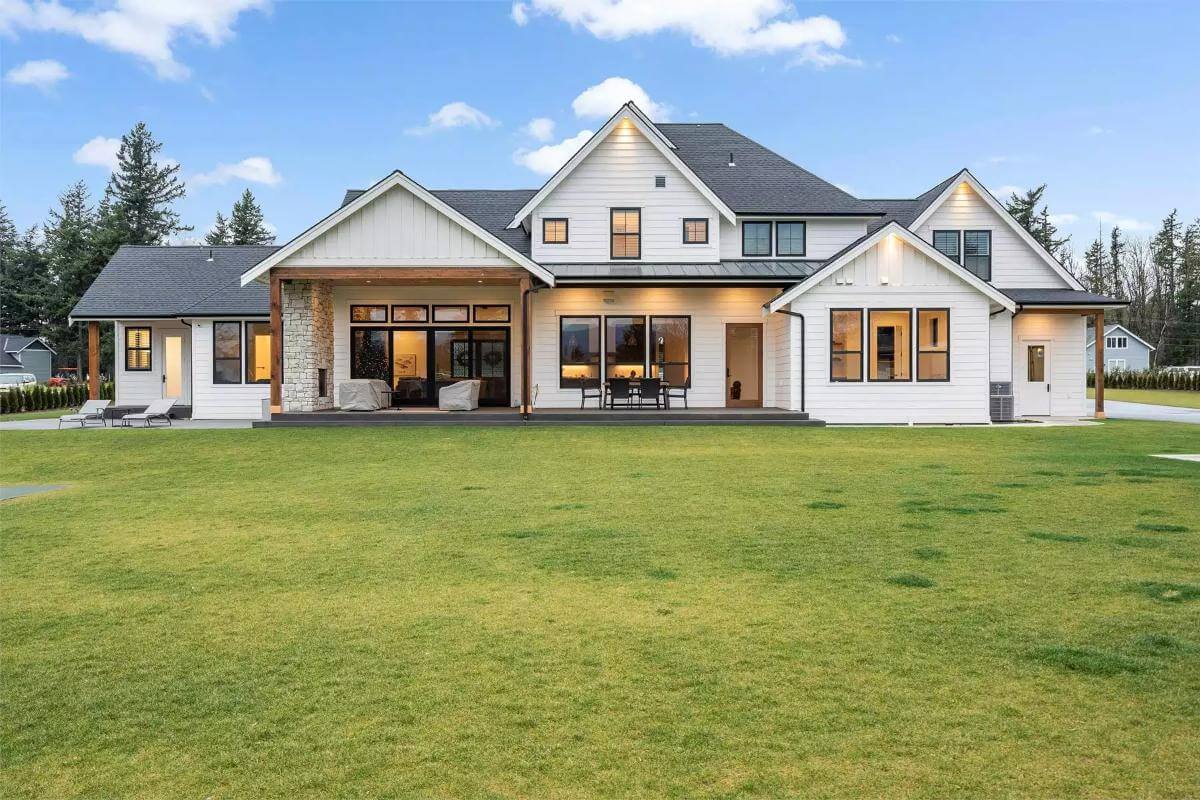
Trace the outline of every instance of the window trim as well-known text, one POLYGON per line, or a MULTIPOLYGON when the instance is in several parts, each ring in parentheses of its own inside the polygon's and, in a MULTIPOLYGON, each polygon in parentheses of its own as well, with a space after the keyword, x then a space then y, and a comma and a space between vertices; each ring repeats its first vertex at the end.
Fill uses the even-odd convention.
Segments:
POLYGON ((456 303, 452 304, 434 304, 432 307, 432 322, 444 324, 469 324, 472 318, 471 308, 469 304, 461 303, 456 303), (461 309, 465 311, 464 319, 448 320, 438 318, 438 311, 442 309, 461 309))
POLYGON ((775 245, 775 257, 805 257, 807 248, 807 224, 806 220, 779 220, 774 222, 775 245), (803 226, 803 232, 801 251, 797 253, 783 253, 780 247, 780 230, 783 225, 795 225, 797 224, 803 226))
MULTIPOLYGON (((248 379, 247 370, 251 361, 247 358, 248 352, 248 344, 250 340, 250 325, 267 325, 270 332, 270 324, 269 320, 243 320, 243 363, 242 376, 243 384, 251 386, 269 385, 271 381, 269 373, 267 379, 260 381, 252 381, 248 379)), ((268 364, 271 358, 268 354, 268 364)))
POLYGON ((915 344, 913 340, 914 322, 914 311, 913 307, 903 308, 896 308, 882 307, 878 308, 868 307, 866 319, 867 323, 864 331, 867 341, 868 349, 867 362, 864 366, 867 383, 913 383, 915 372, 913 362, 915 344), (870 376, 870 366, 876 345, 871 334, 871 313, 877 313, 899 312, 905 312, 908 316, 910 342, 908 349, 908 371, 909 377, 902 379, 893 378, 889 379, 874 378, 870 376))
MULTIPOLYGON (((962 232, 962 236, 960 244, 960 251, 962 255, 961 265, 975 276, 985 281, 991 281, 992 276, 993 258, 993 238, 991 229, 974 229, 966 230, 965 228, 962 232), (987 266, 987 275, 980 275, 966 266, 967 255, 965 251, 965 247, 966 235, 970 233, 986 234, 988 243, 987 266)), ((981 258, 981 256, 972 256, 975 258, 981 258)))
POLYGON ((244 385, 245 381, 244 369, 245 365, 245 350, 244 343, 245 321, 231 320, 214 320, 212 327, 212 382, 214 386, 229 386, 244 385), (233 325, 238 327, 238 368, 236 372, 238 377, 237 381, 218 380, 217 373, 217 361, 225 362, 235 360, 231 357, 217 357, 217 331, 219 325, 233 325))
POLYGON ((387 321, 390 317, 390 307, 386 304, 350 304, 349 320, 351 324, 387 324, 387 321), (379 308, 383 309, 383 319, 379 320, 354 320, 355 309, 359 308, 379 308))
POLYGON ((960 266, 963 265, 963 231, 960 229, 936 229, 931 231, 931 238, 930 243, 933 248, 947 258, 952 258, 937 248, 936 242, 938 233, 944 234, 951 233, 955 234, 958 244, 958 254, 957 259, 951 259, 956 261, 960 266))
POLYGON ((643 220, 641 207, 610 207, 610 260, 640 260, 643 254, 642 241, 643 220), (630 212, 637 211, 638 219, 638 230, 636 234, 624 233, 619 234, 614 231, 614 216, 616 212, 630 212), (637 256, 615 256, 614 244, 616 235, 627 236, 637 236, 637 256))
POLYGON ((662 314, 658 315, 647 315, 647 364, 644 370, 649 377, 650 366, 659 362, 649 360, 653 345, 653 324, 655 319, 686 319, 688 336, 687 353, 687 362, 670 361, 661 362, 666 365, 676 365, 683 364, 687 366, 687 379, 684 386, 690 389, 692 382, 691 364, 692 344, 692 316, 688 314, 662 314))
POLYGON ((542 217, 542 245, 564 245, 569 244, 569 218, 565 217, 542 217), (560 241, 549 241, 546 236, 546 228, 548 222, 563 222, 563 239, 560 241))
POLYGON ((123 327, 124 335, 124 372, 149 372, 153 370, 153 347, 154 331, 151 326, 127 326, 123 327), (149 355, 146 367, 130 367, 129 357, 130 351, 135 352, 147 351, 149 355), (129 347, 129 331, 145 331, 147 335, 147 345, 143 347, 129 347))
POLYGON ((771 220, 741 220, 741 253, 743 258, 770 258, 772 255, 772 250, 774 234, 774 222, 771 220), (768 248, 768 252, 764 254, 748 254, 746 251, 746 229, 747 225, 767 225, 769 230, 767 238, 768 248))
POLYGON ((682 223, 682 244, 686 246, 695 245, 705 245, 709 244, 709 231, 710 223, 709 218, 683 218, 682 223), (703 240, 689 241, 687 237, 687 227, 689 223, 700 223, 704 223, 704 236, 703 240))
MULTIPOLYGON (((604 340, 605 336, 604 329, 604 321, 602 315, 559 315, 558 365, 558 383, 560 389, 579 389, 579 382, 585 379, 568 379, 576 383, 570 384, 564 384, 563 372, 562 368, 566 365, 579 365, 575 362, 564 364, 562 347, 563 337, 563 323, 568 320, 592 320, 596 322, 599 341, 599 348, 597 352, 597 363, 598 379, 602 385, 604 381, 604 340)), ((591 366, 585 361, 584 365, 591 366)))
MULTIPOLYGON (((644 336, 641 365, 643 369, 643 376, 647 376, 649 369, 649 326, 647 314, 633 314, 626 313, 620 314, 604 315, 602 320, 601 339, 601 379, 603 383, 609 380, 607 373, 609 364, 608 355, 607 324, 610 319, 642 320, 644 336)), ((632 363, 630 362, 617 362, 621 363, 632 363)))
POLYGON ((430 321, 430 306, 427 304, 392 304, 390 307, 390 324, 412 325, 417 324, 428 324, 430 321), (396 310, 402 308, 418 308, 423 310, 424 314, 422 319, 418 320, 398 320, 395 318, 396 310))
POLYGON ((511 304, 476 304, 472 306, 472 322, 476 324, 502 324, 511 323, 511 304), (481 321, 478 317, 480 308, 489 309, 495 308, 497 309, 502 308, 505 310, 504 319, 500 320, 485 320, 481 321))
POLYGON ((866 367, 866 356, 863 338, 866 334, 865 317, 865 308, 829 308, 829 379, 831 383, 862 383, 864 378, 864 371, 866 367), (833 317, 836 312, 848 312, 857 313, 859 317, 859 351, 833 350, 833 317), (833 374, 833 356, 837 354, 857 354, 859 358, 859 369, 857 378, 835 378, 833 374))
MULTIPOLYGON (((951 327, 951 309, 947 307, 922 307, 915 309, 916 328, 913 340, 915 351, 915 358, 914 377, 917 382, 932 383, 949 383, 951 379, 951 354, 952 350, 951 327), (946 324, 945 336, 946 344, 945 352, 946 356, 946 378, 922 378, 920 374, 920 356, 922 352, 920 342, 920 312, 945 312, 946 324)), ((941 353, 941 350, 926 350, 930 353, 941 353)))

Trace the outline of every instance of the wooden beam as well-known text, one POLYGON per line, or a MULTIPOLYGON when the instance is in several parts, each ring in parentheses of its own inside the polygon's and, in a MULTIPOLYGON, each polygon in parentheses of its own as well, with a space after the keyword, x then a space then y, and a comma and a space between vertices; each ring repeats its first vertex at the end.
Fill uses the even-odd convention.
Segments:
POLYGON ((360 285, 369 282, 380 285, 443 284, 516 284, 529 278, 530 274, 522 268, 489 267, 276 267, 269 272, 285 280, 324 280, 343 285, 360 285))
POLYGON ((270 292, 269 299, 271 340, 270 413, 282 413, 282 370, 283 348, 282 313, 282 280, 276 269, 270 272, 270 292))
POLYGON ((1104 400, 1104 311, 1098 310, 1094 316, 1095 338, 1095 408, 1094 415, 1096 419, 1105 419, 1104 400))
POLYGON ((527 416, 532 413, 531 383, 531 341, 532 337, 530 319, 530 311, 532 283, 528 276, 521 280, 519 287, 521 306, 522 334, 521 357, 521 414, 527 416))
POLYGON ((98 321, 89 321, 88 326, 88 395, 89 399, 95 400, 100 398, 100 330, 98 321))

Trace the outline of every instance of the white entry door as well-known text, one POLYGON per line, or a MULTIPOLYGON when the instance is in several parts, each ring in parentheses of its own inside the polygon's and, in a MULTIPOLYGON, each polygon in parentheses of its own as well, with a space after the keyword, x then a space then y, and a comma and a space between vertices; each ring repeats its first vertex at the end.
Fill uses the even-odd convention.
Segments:
POLYGON ((186 331, 163 331, 163 354, 162 397, 176 399, 177 403, 183 405, 190 405, 190 362, 188 342, 186 331))
POLYGON ((1050 342, 1045 340, 1037 341, 1025 340, 1020 343, 1024 364, 1020 384, 1020 414, 1030 416, 1049 416, 1051 412, 1051 390, 1050 375, 1051 351, 1050 342))

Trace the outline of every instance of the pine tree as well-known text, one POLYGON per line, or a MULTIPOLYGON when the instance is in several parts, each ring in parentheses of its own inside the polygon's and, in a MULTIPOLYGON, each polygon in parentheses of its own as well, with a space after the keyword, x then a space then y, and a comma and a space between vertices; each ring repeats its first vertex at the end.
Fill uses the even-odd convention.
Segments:
POLYGON ((1047 185, 1043 184, 1035 188, 1027 190, 1022 197, 1013 192, 1006 204, 1006 209, 1016 220, 1023 227, 1053 256, 1058 257, 1070 240, 1069 236, 1057 239, 1057 228, 1051 222, 1048 207, 1044 205, 1038 210, 1047 185))
POLYGON ((131 131, 123 136, 118 153, 118 164, 109 181, 102 204, 101 224, 110 232, 103 237, 109 245, 113 242, 148 245, 164 243, 172 234, 192 229, 181 224, 180 217, 170 206, 185 195, 185 187, 179 178, 180 164, 159 163, 156 158, 163 145, 155 140, 145 123, 139 121, 131 131))
POLYGON ((50 211, 45 230, 45 254, 53 287, 49 297, 49 320, 45 332, 62 357, 74 352, 81 379, 87 362, 87 344, 86 327, 82 325, 68 326, 67 318, 76 303, 99 273, 103 263, 98 257, 94 239, 98 223, 96 212, 90 205, 87 187, 81 180, 67 189, 59 198, 59 207, 50 211))
POLYGON ((1110 241, 1108 258, 1110 271, 1106 284, 1107 289, 1114 298, 1124 298, 1124 290, 1120 277, 1120 270, 1124 255, 1125 246, 1119 226, 1114 225, 1110 233, 1110 241))
POLYGON ((1175 364, 1177 356, 1175 345, 1175 335, 1178 306, 1176 299, 1180 269, 1181 241, 1181 225, 1178 220, 1177 210, 1173 209, 1151 241, 1151 263, 1154 274, 1154 287, 1153 306, 1158 334, 1155 344, 1158 350, 1157 355, 1160 364, 1175 364))
POLYGON ((1176 304, 1180 330, 1185 333, 1180 337, 1176 363, 1191 364, 1200 364, 1200 219, 1196 219, 1184 230, 1180 250, 1179 286, 1176 295, 1176 304))
POLYGON ((205 240, 206 244, 215 246, 230 244, 230 234, 229 227, 225 218, 218 210, 214 224, 210 231, 206 235, 205 240))
POLYGON ((31 226, 23 235, 19 234, 4 206, 0 203, 0 327, 7 331, 28 335, 41 335, 47 319, 47 297, 50 286, 44 257, 40 232, 37 226, 31 226))
POLYGON ((1095 293, 1104 294, 1106 289, 1105 280, 1107 269, 1107 261, 1105 251, 1101 241, 1098 237, 1089 247, 1084 255, 1084 265, 1083 274, 1080 279, 1088 290, 1095 293))
POLYGON ((262 212, 250 190, 246 188, 240 199, 234 204, 229 222, 229 235, 230 243, 236 245, 266 245, 274 243, 274 236, 266 229, 262 212))

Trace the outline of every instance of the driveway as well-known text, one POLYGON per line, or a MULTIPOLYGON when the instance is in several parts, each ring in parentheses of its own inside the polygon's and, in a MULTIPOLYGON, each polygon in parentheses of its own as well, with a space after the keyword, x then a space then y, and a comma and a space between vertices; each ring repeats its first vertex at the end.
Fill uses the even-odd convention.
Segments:
POLYGON ((1105 400, 1105 410, 1109 418, 1118 419, 1126 419, 1181 422, 1193 424, 1200 424, 1200 409, 1193 409, 1169 406, 1105 400))

